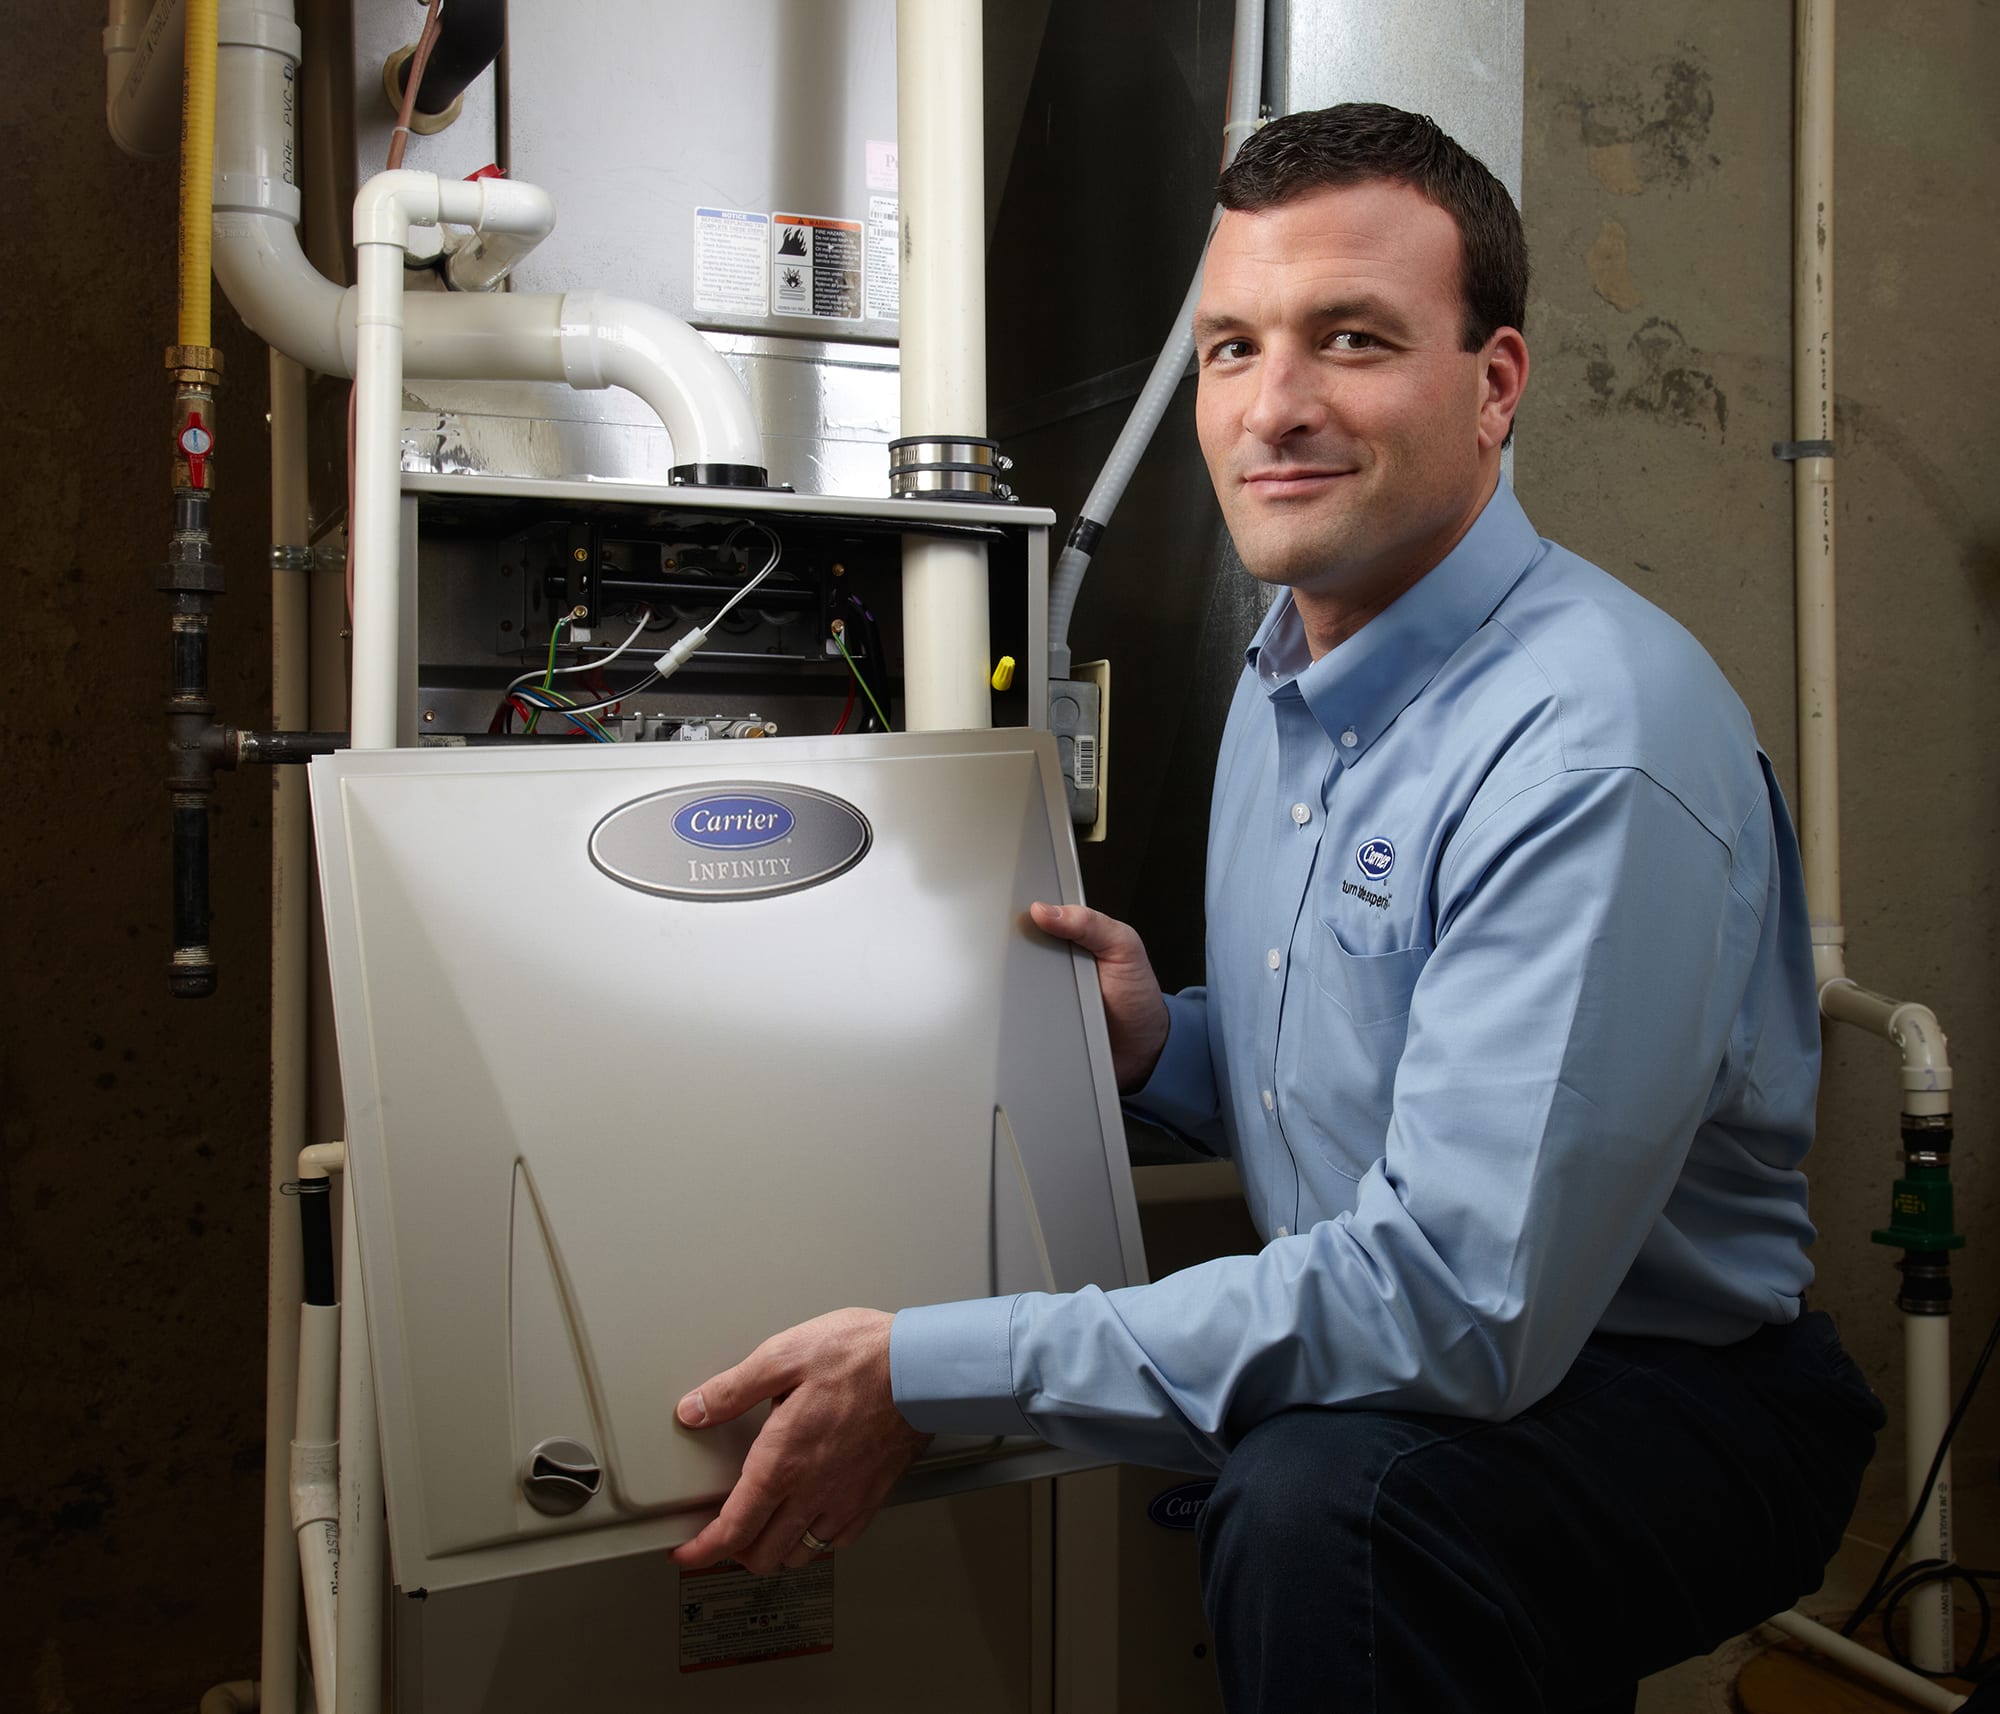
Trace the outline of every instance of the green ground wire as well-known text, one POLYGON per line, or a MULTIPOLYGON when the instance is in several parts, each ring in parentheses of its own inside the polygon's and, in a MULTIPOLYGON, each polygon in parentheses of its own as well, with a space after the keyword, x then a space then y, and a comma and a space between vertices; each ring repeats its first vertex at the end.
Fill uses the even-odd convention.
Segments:
POLYGON ((842 634, 835 631, 834 639, 842 655, 885 731, 892 730, 891 723, 865 680, 860 674, 853 657, 848 650, 842 634))

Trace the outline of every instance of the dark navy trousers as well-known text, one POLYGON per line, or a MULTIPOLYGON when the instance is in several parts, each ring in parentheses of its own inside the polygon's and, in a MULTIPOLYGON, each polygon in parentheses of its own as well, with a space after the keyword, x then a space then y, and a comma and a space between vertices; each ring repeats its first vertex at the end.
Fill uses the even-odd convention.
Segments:
POLYGON ((1202 1584, 1227 1708, 1241 1714, 1631 1714, 1639 1677, 1711 1649, 1816 1589, 1842 1535, 1885 1413, 1823 1314, 1813 1313, 1725 1348, 1615 1335, 1592 1339, 1556 1391, 1508 1423, 1358 1410, 1299 1409, 1254 1427, 1230 1454, 1201 1523, 1202 1584))

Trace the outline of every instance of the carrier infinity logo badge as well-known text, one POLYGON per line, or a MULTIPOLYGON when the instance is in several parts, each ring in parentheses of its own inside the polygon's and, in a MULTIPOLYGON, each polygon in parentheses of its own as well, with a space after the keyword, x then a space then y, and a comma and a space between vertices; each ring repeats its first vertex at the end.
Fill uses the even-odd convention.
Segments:
POLYGON ((858 863, 871 847, 872 830, 862 811, 840 798, 808 787, 761 782, 709 783, 655 793, 616 807, 595 826, 588 841, 591 860, 607 877, 635 890, 665 897, 697 901, 746 900, 794 892, 830 881, 858 863))

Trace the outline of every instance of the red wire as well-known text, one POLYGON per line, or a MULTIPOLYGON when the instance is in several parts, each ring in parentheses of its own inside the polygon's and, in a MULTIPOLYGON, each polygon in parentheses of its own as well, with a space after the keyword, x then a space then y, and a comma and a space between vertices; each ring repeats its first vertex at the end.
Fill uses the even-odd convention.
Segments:
POLYGON ((856 687, 851 679, 847 697, 838 721, 832 730, 834 735, 843 734, 856 703, 856 687))

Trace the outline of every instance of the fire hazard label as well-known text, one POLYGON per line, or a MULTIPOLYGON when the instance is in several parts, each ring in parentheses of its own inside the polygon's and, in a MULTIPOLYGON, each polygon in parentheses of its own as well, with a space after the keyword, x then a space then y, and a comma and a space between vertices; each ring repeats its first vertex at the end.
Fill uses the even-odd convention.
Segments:
POLYGON ((825 1553, 802 1567, 760 1577, 732 1563, 680 1574, 677 1615, 679 1668, 683 1673, 833 1651, 834 1642, 834 1556, 825 1553))
POLYGON ((694 301, 697 311, 762 319, 767 314, 769 218, 760 212, 699 208, 695 210, 694 253, 694 301))
POLYGON ((774 314, 845 320, 862 319, 863 225, 857 222, 774 212, 771 218, 771 307, 774 314))

